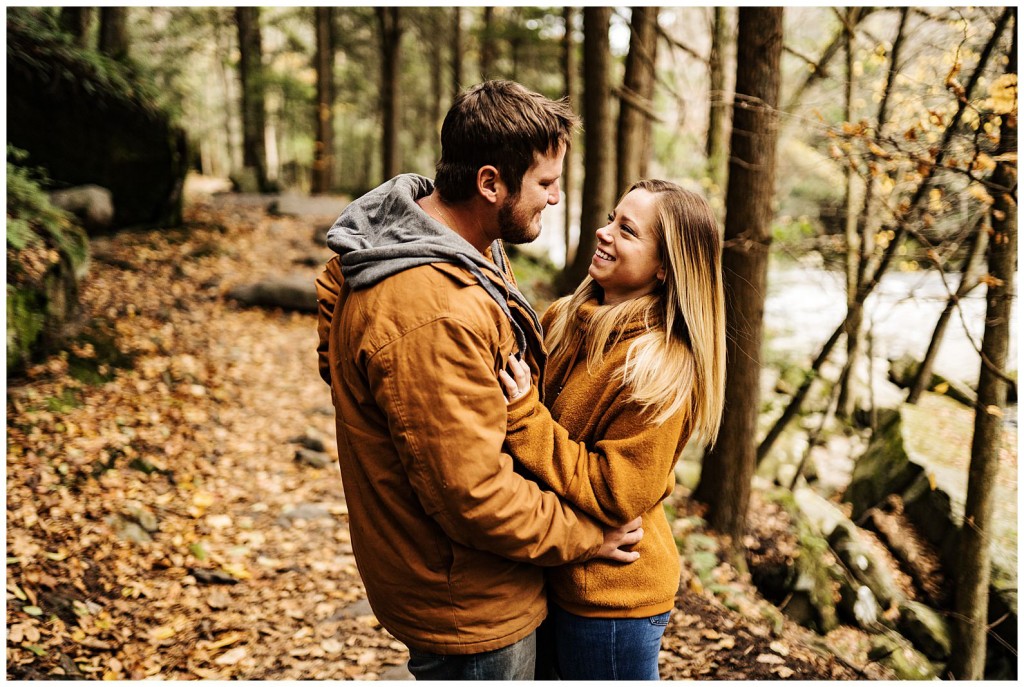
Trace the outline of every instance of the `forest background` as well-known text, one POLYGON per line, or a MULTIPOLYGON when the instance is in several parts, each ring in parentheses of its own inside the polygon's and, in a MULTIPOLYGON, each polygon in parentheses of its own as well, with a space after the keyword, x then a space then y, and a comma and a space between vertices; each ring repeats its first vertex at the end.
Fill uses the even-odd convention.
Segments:
MULTIPOLYGON (((517 275, 538 310, 580 281, 593 250, 593 230, 632 180, 667 178, 704 193, 723 221, 729 318, 729 376, 723 432, 713 450, 681 456, 673 518, 695 587, 740 609, 724 578, 752 584, 790 618, 825 635, 841 624, 866 633, 845 663, 959 678, 1016 675, 1016 223, 1016 10, 1003 8, 456 7, 266 7, 8 8, 7 326, 8 394, 8 676, 285 676, 257 670, 245 623, 219 629, 179 606, 224 612, 231 599, 196 596, 198 587, 237 586, 292 555, 253 535, 267 504, 257 499, 242 516, 231 510, 231 473, 259 443, 226 420, 239 382, 293 377, 276 398, 323 397, 295 380, 311 372, 276 358, 247 374, 228 338, 257 311, 268 343, 276 326, 286 355, 296 356, 295 332, 310 327, 312 275, 327 257, 321 235, 347 201, 402 171, 432 176, 440 123, 457 91, 485 78, 510 78, 553 98, 569 95, 585 126, 565 164, 563 201, 545 213, 543 239, 515 253, 517 275), (113 624, 153 597, 173 600, 134 626, 113 624), (174 647, 181 660, 158 661, 128 640, 141 632, 149 646, 174 647), (858 554, 872 561, 877 577, 857 568, 858 554)), ((334 430, 321 401, 295 414, 301 449, 284 440, 269 452, 325 473, 334 430)), ((289 517, 304 502, 282 505, 289 528, 310 520, 345 550, 343 495, 318 495, 328 512, 289 517)), ((344 675, 366 677, 367 651, 400 655, 386 642, 358 648, 344 675)), ((355 603, 361 593, 355 580, 336 598, 355 603)), ((321 642, 319 660, 350 652, 321 642)))

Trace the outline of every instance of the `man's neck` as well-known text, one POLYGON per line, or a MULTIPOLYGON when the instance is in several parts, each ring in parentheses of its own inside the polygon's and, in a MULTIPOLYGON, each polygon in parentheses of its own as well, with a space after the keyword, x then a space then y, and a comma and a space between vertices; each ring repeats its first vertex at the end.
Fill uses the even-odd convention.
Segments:
POLYGON ((464 203, 446 203, 435 189, 431 194, 416 201, 426 213, 455 232, 476 248, 483 255, 488 256, 491 241, 484 229, 484 221, 479 212, 470 202, 464 203))

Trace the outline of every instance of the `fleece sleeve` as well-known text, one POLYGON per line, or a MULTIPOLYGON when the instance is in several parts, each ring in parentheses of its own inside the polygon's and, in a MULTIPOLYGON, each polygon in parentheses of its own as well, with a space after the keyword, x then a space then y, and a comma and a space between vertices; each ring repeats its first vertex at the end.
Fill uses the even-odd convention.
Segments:
POLYGON ((666 496, 667 485, 666 478, 675 462, 686 413, 682 410, 660 425, 649 424, 640 416, 638 407, 627 399, 628 390, 621 390, 602 419, 606 430, 591 446, 570 437, 566 429, 554 421, 548 409, 536 400, 535 392, 531 391, 534 400, 523 399, 509 407, 507 444, 512 454, 527 468, 547 483, 552 490, 592 517, 608 525, 619 526, 646 512, 666 496))
POLYGON ((376 352, 368 367, 370 385, 379 407, 388 409, 389 430, 412 484, 424 508, 454 541, 515 560, 540 565, 559 565, 592 557, 604 542, 601 525, 514 471, 512 458, 503 451, 506 426, 506 404, 496 375, 497 337, 451 315, 421 325, 376 352))

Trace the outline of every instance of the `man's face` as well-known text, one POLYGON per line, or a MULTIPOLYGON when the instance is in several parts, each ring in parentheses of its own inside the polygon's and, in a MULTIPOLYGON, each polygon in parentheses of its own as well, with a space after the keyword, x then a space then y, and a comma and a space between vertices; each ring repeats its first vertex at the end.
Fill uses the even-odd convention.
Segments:
POLYGON ((556 205, 560 197, 559 179, 562 172, 563 162, 566 150, 562 145, 556 153, 543 155, 536 154, 534 163, 524 174, 519 194, 505 198, 498 210, 498 225, 500 238, 508 243, 515 244, 529 243, 537 239, 541 231, 541 214, 547 205, 556 205))

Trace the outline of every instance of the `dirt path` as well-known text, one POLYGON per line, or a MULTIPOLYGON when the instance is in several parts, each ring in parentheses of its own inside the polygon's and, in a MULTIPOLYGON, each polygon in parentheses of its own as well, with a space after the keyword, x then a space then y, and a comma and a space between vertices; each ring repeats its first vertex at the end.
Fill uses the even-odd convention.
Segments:
MULTIPOLYGON (((328 390, 316 373, 314 316, 242 308, 223 296, 231 286, 272 274, 301 273, 313 279, 317 268, 300 265, 311 253, 326 257, 310 240, 315 227, 295 219, 267 217, 259 205, 194 201, 187 207, 187 228, 124 234, 95 246, 98 255, 81 296, 94 323, 95 342, 41 364, 8 387, 7 520, 8 678, 169 679, 407 679, 405 648, 380 627, 366 603, 349 542, 344 494, 334 460, 319 468, 295 459, 299 437, 322 438, 333 455, 333 415, 328 390), (119 349, 135 357, 130 367, 92 366, 109 380, 96 385, 77 380, 68 372, 104 357, 102 332, 112 335, 119 349)), ((745 678, 852 679, 856 673, 810 645, 815 638, 752 607, 746 615, 726 609, 711 596, 685 586, 665 639, 663 678, 741 679, 745 678)))

